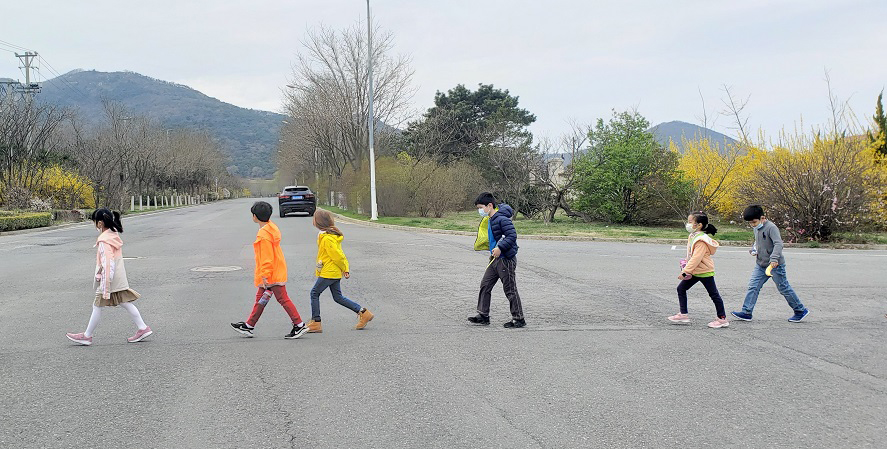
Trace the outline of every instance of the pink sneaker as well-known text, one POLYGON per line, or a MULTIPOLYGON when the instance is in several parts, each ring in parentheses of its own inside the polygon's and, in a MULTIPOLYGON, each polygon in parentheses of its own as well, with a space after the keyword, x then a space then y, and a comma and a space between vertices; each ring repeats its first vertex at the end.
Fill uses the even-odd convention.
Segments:
POLYGON ((149 336, 153 334, 153 332, 149 326, 144 329, 138 330, 134 336, 128 338, 127 341, 130 343, 134 343, 139 342, 143 340, 149 336))
POLYGON ((75 334, 71 333, 66 333, 66 337, 70 340, 81 345, 87 346, 91 345, 93 341, 93 337, 86 337, 84 333, 79 333, 75 334))
POLYGON ((678 314, 671 316, 670 315, 667 319, 673 324, 689 324, 690 322, 690 318, 688 314, 686 314, 678 313, 678 314))
POLYGON ((721 328, 728 327, 729 323, 726 318, 722 319, 718 319, 709 323, 708 322, 708 327, 713 328, 721 328))

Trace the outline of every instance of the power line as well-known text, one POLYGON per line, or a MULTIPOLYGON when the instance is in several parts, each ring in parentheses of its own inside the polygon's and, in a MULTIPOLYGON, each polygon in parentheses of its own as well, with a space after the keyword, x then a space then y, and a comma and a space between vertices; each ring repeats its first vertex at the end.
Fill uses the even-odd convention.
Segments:
MULTIPOLYGON (((40 64, 45 66, 56 78, 50 81, 54 81, 57 79, 61 79, 61 83, 68 89, 86 99, 90 98, 89 97, 65 78, 41 55, 38 57, 40 64)), ((28 51, 32 51, 30 49, 4 40, 0 40, 0 45, 10 48, 28 51)), ((14 53, 18 56, 17 52, 9 49, 0 47, 0 50, 4 50, 9 52, 14 53)), ((28 74, 23 72, 23 73, 28 78, 28 74)), ((42 77, 42 73, 38 72, 42 77)), ((35 56, 38 53, 34 52, 35 56)))
POLYGON ((54 81, 60 78, 62 82, 67 88, 76 93, 85 99, 90 98, 78 88, 60 74, 45 58, 41 56, 40 59, 42 64, 47 67, 50 73, 54 74, 56 78, 50 81, 54 81))
POLYGON ((0 40, 0 44, 4 44, 6 46, 18 49, 19 50, 28 51, 32 51, 31 49, 14 44, 7 41, 0 40))

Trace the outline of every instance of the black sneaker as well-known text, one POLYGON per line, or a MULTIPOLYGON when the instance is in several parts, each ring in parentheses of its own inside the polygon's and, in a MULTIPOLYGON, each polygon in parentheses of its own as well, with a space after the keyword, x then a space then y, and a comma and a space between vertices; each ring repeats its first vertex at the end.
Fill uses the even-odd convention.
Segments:
POLYGON ((490 320, 488 316, 484 316, 480 314, 477 315, 472 317, 468 317, 468 321, 473 324, 480 325, 488 325, 490 324, 490 320))
POLYGON ((285 339, 296 339, 300 337, 309 331, 308 327, 304 323, 299 326, 294 325, 290 333, 284 336, 285 339))
POLYGON ((512 319, 514 320, 504 323, 503 327, 506 328, 522 328, 526 326, 526 323, 524 319, 512 319))
POLYGON ((254 337, 253 330, 255 328, 251 328, 244 322, 239 322, 237 323, 230 323, 233 329, 237 332, 247 337, 254 337))

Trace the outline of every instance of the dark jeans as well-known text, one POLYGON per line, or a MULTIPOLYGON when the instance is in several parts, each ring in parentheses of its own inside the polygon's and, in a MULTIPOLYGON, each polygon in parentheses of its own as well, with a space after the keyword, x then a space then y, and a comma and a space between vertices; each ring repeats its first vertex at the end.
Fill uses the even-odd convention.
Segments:
POLYGON ((688 314, 687 301, 687 291, 698 282, 702 282, 716 308, 717 318, 726 318, 724 306, 722 299, 717 289, 714 277, 697 277, 695 276, 688 280, 683 280, 678 284, 677 291, 679 299, 680 309, 680 313, 684 314, 688 314))
POLYGON ((511 314, 514 319, 524 319, 521 301, 516 285, 516 272, 517 258, 505 259, 500 257, 492 260, 486 270, 482 279, 477 308, 479 314, 485 316, 489 316, 492 289, 496 285, 497 281, 501 279, 506 297, 509 301, 511 314))
POLYGON ((320 321, 320 308, 319 297, 322 292, 329 288, 335 302, 357 313, 361 311, 361 306, 343 295, 340 287, 341 279, 331 279, 318 277, 315 284, 310 293, 312 314, 312 319, 316 321, 320 321))

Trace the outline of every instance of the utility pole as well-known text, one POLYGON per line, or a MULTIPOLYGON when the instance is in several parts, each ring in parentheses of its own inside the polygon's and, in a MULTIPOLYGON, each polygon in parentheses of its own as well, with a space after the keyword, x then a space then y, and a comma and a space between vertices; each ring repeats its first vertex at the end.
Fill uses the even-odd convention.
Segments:
POLYGON ((373 114, 373 68, 372 45, 372 27, 370 11, 370 0, 367 0, 368 39, 368 72, 369 88, 368 92, 369 96, 368 131, 369 137, 369 148, 371 187, 371 220, 378 220, 378 212, 376 190, 375 158, 374 153, 374 134, 375 122, 373 114))
POLYGON ((34 101, 34 95, 39 92, 40 88, 39 83, 31 83, 31 69, 40 69, 32 65, 32 61, 39 55, 35 52, 26 51, 24 54, 15 53, 15 56, 22 60, 24 65, 19 68, 25 69, 25 83, 22 87, 22 91, 23 95, 27 96, 28 114, 28 130, 26 138, 26 151, 30 156, 32 149, 32 133, 34 125, 31 120, 33 111, 34 101))
POLYGON ((32 98, 35 93, 39 92, 40 88, 39 83, 31 83, 31 69, 35 69, 39 70, 39 68, 32 65, 33 61, 39 54, 35 52, 26 52, 23 54, 15 53, 15 56, 22 60, 23 66, 19 67, 25 70, 25 83, 22 88, 24 93, 27 93, 32 98))

